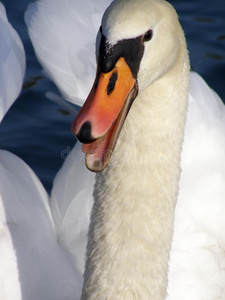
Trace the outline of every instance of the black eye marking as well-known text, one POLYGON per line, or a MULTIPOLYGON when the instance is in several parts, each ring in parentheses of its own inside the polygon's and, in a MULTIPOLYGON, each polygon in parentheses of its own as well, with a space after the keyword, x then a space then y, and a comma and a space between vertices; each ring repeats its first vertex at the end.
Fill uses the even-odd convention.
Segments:
POLYGON ((151 29, 147 31, 143 36, 143 42, 146 42, 151 40, 153 36, 153 32, 151 29))
POLYGON ((142 57, 144 52, 143 35, 133 39, 126 39, 119 41, 114 45, 109 44, 106 39, 103 33, 101 39, 99 51, 99 67, 102 73, 107 73, 112 71, 114 67, 119 58, 123 57, 128 65, 131 71, 134 79, 135 77, 136 79, 139 68, 142 57))
POLYGON ((108 84, 107 89, 107 95, 110 95, 113 91, 115 87, 116 82, 118 78, 118 76, 117 72, 114 72, 111 77, 108 84))
POLYGON ((102 24, 99 29, 99 30, 102 35, 102 24))

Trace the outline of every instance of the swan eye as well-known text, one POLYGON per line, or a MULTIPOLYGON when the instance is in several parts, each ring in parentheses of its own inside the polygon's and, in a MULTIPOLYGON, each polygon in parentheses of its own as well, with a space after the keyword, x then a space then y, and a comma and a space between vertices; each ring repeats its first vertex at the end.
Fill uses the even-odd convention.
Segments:
POLYGON ((102 35, 102 24, 99 29, 99 30, 102 35))
POLYGON ((149 30, 144 34, 143 38, 143 42, 146 42, 152 39, 153 35, 153 31, 151 29, 149 30))

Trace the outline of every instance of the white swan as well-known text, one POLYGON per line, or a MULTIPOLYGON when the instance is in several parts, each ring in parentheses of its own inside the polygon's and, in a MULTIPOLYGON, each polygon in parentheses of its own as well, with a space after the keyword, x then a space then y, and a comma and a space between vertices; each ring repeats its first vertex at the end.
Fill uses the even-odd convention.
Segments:
MULTIPOLYGON (((31 169, 20 158, 9 152, 4 150, 0 150, 0 268, 0 299, 9 300, 28 300, 73 299, 77 293, 80 276, 78 276, 71 262, 69 255, 63 250, 58 245, 48 201, 48 196, 39 180, 31 169)), ((20 92, 22 86, 25 69, 25 55, 22 43, 17 33, 8 22, 4 6, 0 3, 0 88, 0 121, 3 117, 20 92)))
MULTIPOLYGON (((113 45, 122 40, 146 35, 145 49, 137 77, 139 93, 131 108, 108 166, 97 178, 95 195, 96 200, 92 216, 92 224, 89 236, 88 259, 83 294, 83 298, 100 299, 164 299, 166 295, 168 262, 172 236, 174 207, 176 203, 180 165, 182 170, 179 186, 179 194, 176 208, 172 249, 170 254, 169 271, 168 299, 224 299, 225 261, 224 257, 225 243, 224 233, 225 223, 223 218, 225 191, 225 148, 225 111, 224 106, 218 97, 197 74, 191 73, 188 108, 181 164, 180 157, 186 113, 187 90, 189 75, 188 61, 184 37, 175 13, 168 3, 160 0, 126 1, 115 1, 103 18, 102 31, 108 42, 113 45), (153 29, 153 38, 151 34, 148 29, 153 29)), ((29 30, 37 55, 45 68, 59 86, 63 94, 72 101, 77 101, 76 97, 81 97, 75 80, 84 70, 82 64, 77 71, 73 59, 86 52, 89 36, 83 35, 82 47, 71 38, 71 23, 76 22, 90 34, 94 26, 93 19, 84 16, 75 18, 76 4, 66 0, 61 7, 60 1, 55 1, 53 6, 48 0, 43 0, 30 7, 27 16, 29 30), (55 43, 61 38, 60 47, 55 48, 55 43), (60 85, 60 79, 69 78, 61 82, 66 85, 60 85), (69 97, 71 90, 74 98, 69 97), (57 64, 60 58, 63 64, 57 64), (85 20, 91 27, 86 27, 85 20), (56 29, 63 30, 61 34, 56 29)), ((73 252, 75 260, 82 263, 88 217, 92 200, 91 194, 95 177, 83 168, 78 145, 55 180, 51 201, 57 229, 62 242, 73 252), (77 249, 76 241, 81 241, 81 248, 77 249), (74 189, 78 186, 78 194, 74 189)), ((85 119, 79 119, 74 130, 78 133, 85 119)), ((94 133, 96 138, 100 133, 96 129, 94 133)), ((89 161, 89 168, 93 167, 93 161, 89 161)), ((109 50, 105 57, 114 53, 109 50)), ((100 51, 104 51, 104 43, 100 51)))

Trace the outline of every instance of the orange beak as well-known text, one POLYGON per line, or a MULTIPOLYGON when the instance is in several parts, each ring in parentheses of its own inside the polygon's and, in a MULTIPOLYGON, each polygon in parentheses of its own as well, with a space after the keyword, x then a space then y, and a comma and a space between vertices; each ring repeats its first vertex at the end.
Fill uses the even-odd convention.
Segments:
POLYGON ((108 163, 116 144, 116 142, 130 107, 137 93, 137 86, 136 81, 133 77, 132 73, 124 58, 121 57, 117 62, 113 70, 107 73, 101 73, 98 66, 95 82, 87 99, 72 125, 72 131, 83 144, 82 149, 86 154, 86 165, 91 171, 98 172, 102 171, 108 163))

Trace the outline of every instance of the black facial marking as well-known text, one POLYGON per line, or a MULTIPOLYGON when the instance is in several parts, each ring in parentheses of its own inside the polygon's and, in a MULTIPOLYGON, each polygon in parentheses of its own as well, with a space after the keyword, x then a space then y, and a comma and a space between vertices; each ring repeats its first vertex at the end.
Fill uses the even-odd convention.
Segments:
POLYGON ((82 143, 84 143, 84 144, 93 142, 94 140, 91 135, 92 126, 91 123, 92 122, 86 121, 82 126, 80 129, 80 130, 77 136, 78 140, 82 143))
POLYGON ((113 91, 115 87, 116 82, 118 78, 118 73, 116 72, 114 72, 111 77, 108 84, 107 89, 107 95, 110 95, 113 91))
POLYGON ((99 55, 99 65, 102 72, 106 73, 110 72, 114 68, 116 63, 120 57, 124 57, 124 58, 130 69, 134 78, 136 78, 144 51, 143 38, 142 36, 132 39, 128 39, 122 40, 113 46, 108 43, 104 35, 102 35, 100 46, 99 55))

